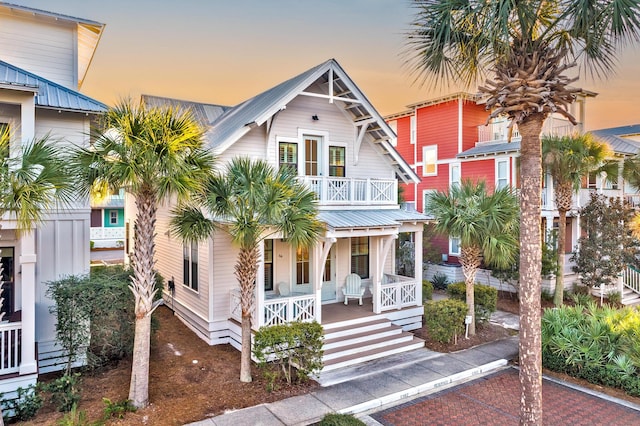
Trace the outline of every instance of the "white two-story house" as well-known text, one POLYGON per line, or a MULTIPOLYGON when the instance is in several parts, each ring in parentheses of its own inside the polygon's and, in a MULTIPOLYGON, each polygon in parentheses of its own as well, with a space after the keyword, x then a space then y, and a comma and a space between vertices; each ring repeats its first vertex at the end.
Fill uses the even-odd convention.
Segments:
MULTIPOLYGON (((394 249, 399 233, 411 233, 415 242, 415 265, 422 265, 422 238, 425 216, 411 209, 403 209, 398 203, 398 182, 418 182, 419 178, 394 148, 395 134, 339 64, 333 58, 233 107, 196 103, 147 96, 142 99, 149 107, 169 104, 190 108, 208 129, 208 146, 218 156, 220 165, 237 156, 265 159, 275 167, 292 167, 317 194, 320 220, 325 224, 325 230, 319 242, 308 250, 294 247, 276 236, 265 241, 261 249, 253 328, 299 320, 320 322, 325 330, 325 370, 424 345, 406 330, 422 327, 421 267, 416 268, 414 277, 395 274, 394 249), (345 306, 342 290, 348 274, 360 275, 365 297, 362 305, 354 298, 345 306), (345 340, 344 335, 353 335, 355 340, 345 340)), ((207 242, 185 246, 168 232, 169 209, 167 205, 158 214, 156 243, 158 272, 174 284, 163 291, 166 303, 199 336, 210 344, 230 344, 240 348, 240 295, 234 269, 238 252, 225 232, 219 231, 207 242)), ((134 207, 128 202, 125 210, 131 231, 134 207)))
MULTIPOLYGON (((106 109, 105 105, 78 92, 86 73, 104 25, 96 22, 0 2, 0 125, 9 129, 11 135, 10 146, 11 155, 20 155, 21 145, 48 134, 59 144, 88 144, 88 134, 92 120, 106 109)), ((5 301, 2 306, 5 316, 0 325, 0 391, 8 398, 17 387, 35 383, 38 374, 56 369, 60 352, 55 339, 55 320, 48 310, 52 303, 46 296, 47 282, 69 275, 87 273, 89 266, 89 241, 90 209, 88 200, 79 200, 71 206, 48 212, 45 222, 29 232, 17 235, 15 222, 9 213, 0 218, 0 254, 4 269, 2 277, 5 301)))

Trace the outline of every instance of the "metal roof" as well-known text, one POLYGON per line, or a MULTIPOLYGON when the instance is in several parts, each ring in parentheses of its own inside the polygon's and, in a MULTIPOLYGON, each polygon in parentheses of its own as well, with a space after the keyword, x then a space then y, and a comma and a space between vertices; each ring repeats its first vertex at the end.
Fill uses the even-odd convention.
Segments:
POLYGON ((401 209, 386 209, 382 210, 323 210, 319 211, 318 216, 319 220, 327 224, 328 227, 334 229, 353 229, 390 227, 396 227, 400 226, 402 222, 425 222, 430 218, 414 210, 410 211, 401 209))
POLYGON ((599 139, 609 144, 612 150, 617 154, 634 155, 640 153, 640 142, 624 137, 640 135, 640 124, 631 125, 590 131, 590 133, 599 139))
POLYGON ((202 126, 209 126, 221 116, 225 112, 232 108, 231 107, 214 104, 201 103, 170 98, 147 95, 142 94, 141 98, 143 103, 150 107, 158 107, 169 106, 187 110, 191 110, 194 116, 202 126))
POLYGON ((101 113, 107 110, 106 105, 87 96, 66 87, 43 78, 8 63, 0 60, 0 85, 14 86, 19 87, 37 88, 35 99, 36 107, 78 112, 97 113, 101 113))
POLYGON ((519 152, 520 148, 520 140, 507 143, 495 143, 479 144, 475 147, 458 154, 456 157, 461 158, 482 157, 492 155, 505 154, 515 152, 519 152))
POLYGON ((62 14, 29 7, 0 1, 0 6, 6 7, 11 9, 20 10, 31 13, 35 15, 40 15, 44 16, 51 17, 57 20, 62 20, 84 24, 91 25, 99 26, 103 27, 105 24, 95 21, 71 16, 62 14))

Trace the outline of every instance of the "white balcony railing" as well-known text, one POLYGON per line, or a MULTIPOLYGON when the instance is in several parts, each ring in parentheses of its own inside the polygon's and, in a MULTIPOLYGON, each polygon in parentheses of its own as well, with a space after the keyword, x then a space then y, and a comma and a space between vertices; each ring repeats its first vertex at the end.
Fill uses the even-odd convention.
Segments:
POLYGON ((417 280, 413 278, 396 275, 385 274, 383 282, 381 286, 381 311, 386 311, 394 309, 400 309, 404 307, 419 305, 418 296, 418 284, 417 280))
POLYGON ((0 375, 15 373, 19 372, 21 355, 21 322, 13 322, 9 323, 4 323, 0 324, 0 375))
POLYGON ((318 202, 322 205, 393 205, 397 204, 397 180, 393 179, 342 178, 336 177, 314 176, 305 176, 300 178, 317 194, 318 202))
MULTIPOLYGON (((478 126, 478 142, 504 142, 508 141, 509 129, 508 127, 510 122, 506 120, 493 121, 487 125, 482 125, 478 126)), ((553 117, 549 117, 544 123, 542 131, 542 135, 564 136, 569 135, 573 132, 580 129, 580 123, 576 126, 572 125, 568 120, 553 117)), ((519 132, 517 124, 513 124, 511 140, 518 140, 522 137, 519 132)))
POLYGON ((125 236, 125 227, 90 227, 90 238, 92 241, 103 240, 124 240, 125 236))

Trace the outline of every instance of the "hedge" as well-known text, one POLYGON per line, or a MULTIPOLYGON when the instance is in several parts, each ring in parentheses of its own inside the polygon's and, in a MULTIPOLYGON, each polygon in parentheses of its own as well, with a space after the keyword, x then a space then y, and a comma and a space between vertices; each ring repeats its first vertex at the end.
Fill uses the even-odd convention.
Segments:
MULTIPOLYGON (((474 286, 474 299, 476 323, 482 322, 488 320, 492 313, 496 311, 497 307, 497 300, 498 292, 496 288, 486 285, 476 283, 474 286)), ((462 301, 466 303, 466 286, 465 282, 450 283, 447 289, 447 291, 450 297, 462 301)))
POLYGON ((445 299, 439 301, 429 302, 424 305, 425 315, 425 322, 429 336, 436 341, 443 343, 449 343, 455 336, 463 334, 464 330, 464 321, 467 310, 466 304, 460 300, 450 299, 445 299))

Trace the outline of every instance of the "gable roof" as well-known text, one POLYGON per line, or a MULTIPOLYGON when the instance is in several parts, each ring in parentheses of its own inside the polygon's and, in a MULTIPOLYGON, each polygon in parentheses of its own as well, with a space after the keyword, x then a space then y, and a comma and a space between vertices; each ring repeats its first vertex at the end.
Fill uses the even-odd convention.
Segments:
POLYGON ((387 158, 399 177, 405 182, 419 182, 420 178, 416 174, 392 146, 392 142, 397 136, 335 59, 330 59, 230 109, 213 122, 208 134, 210 145, 221 153, 254 127, 263 125, 271 117, 286 108, 287 104, 300 95, 325 98, 329 101, 343 108, 353 120, 359 135, 356 142, 356 153, 365 135, 369 136, 377 150, 387 158), (306 91, 318 80, 328 87, 322 92, 306 91))
POLYGON ((640 124, 595 130, 589 132, 597 138, 609 144, 611 148, 615 153, 625 155, 635 155, 640 153, 640 138, 637 140, 629 139, 628 136, 640 136, 640 124))
POLYGON ((184 110, 191 110, 195 118, 201 126, 208 127, 222 115, 233 107, 213 104, 195 102, 170 98, 148 95, 142 94, 141 99, 142 103, 153 108, 167 106, 178 108, 184 110))
POLYGON ((107 110, 106 105, 87 96, 66 87, 43 78, 8 63, 0 60, 0 87, 13 88, 17 90, 27 90, 35 92, 35 107, 76 112, 95 113, 101 113, 107 110))

